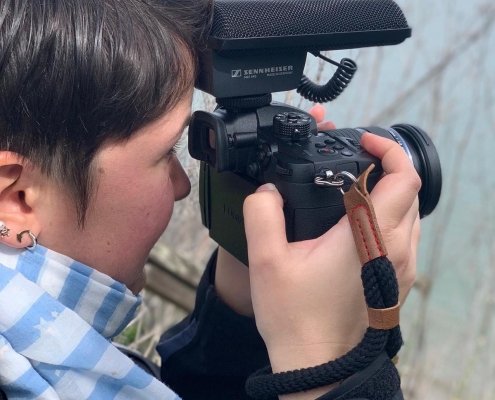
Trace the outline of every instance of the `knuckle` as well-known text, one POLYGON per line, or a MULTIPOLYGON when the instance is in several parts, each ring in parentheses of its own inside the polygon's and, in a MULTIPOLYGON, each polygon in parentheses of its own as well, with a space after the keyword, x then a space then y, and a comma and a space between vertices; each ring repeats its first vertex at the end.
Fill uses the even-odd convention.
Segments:
POLYGON ((258 271, 257 265, 258 266, 263 266, 263 269, 269 268, 271 260, 267 253, 258 251, 257 253, 250 252, 249 257, 249 265, 251 269, 252 267, 252 271, 258 271))
POLYGON ((419 213, 418 211, 418 216, 414 224, 413 225, 411 234, 413 241, 413 245, 414 245, 413 249, 414 251, 417 247, 419 239, 421 235, 421 225, 419 217, 419 213))
POLYGON ((264 203, 262 199, 263 199, 263 196, 266 196, 267 192, 263 192, 259 193, 254 193, 248 196, 244 201, 243 208, 244 212, 256 210, 260 205, 264 203))
POLYGON ((419 176, 415 170, 414 169, 414 173, 411 174, 410 184, 411 190, 412 190, 416 193, 418 193, 420 190, 422 186, 422 182, 419 176))
POLYGON ((248 209, 252 207, 252 205, 256 203, 256 199, 255 194, 250 194, 252 195, 247 196, 244 201, 243 206, 244 210, 248 209))
POLYGON ((383 235, 387 249, 389 253, 389 257, 394 266, 397 270, 401 270, 405 268, 409 264, 412 254, 411 249, 412 245, 410 236, 405 234, 402 229, 392 229, 385 235, 383 235))
POLYGON ((281 259, 274 251, 270 251, 267 247, 257 248, 256 251, 248 251, 249 256, 249 264, 250 268, 258 274, 272 274, 276 270, 278 266, 277 261, 281 259))
POLYGON ((399 204, 395 204, 390 207, 387 213, 380 218, 378 220, 379 225, 381 232, 386 244, 391 244, 396 242, 398 237, 400 237, 405 234, 400 228, 401 220, 398 216, 401 214, 401 209, 399 204))
POLYGON ((398 278, 399 283, 401 287, 404 287, 408 289, 408 290, 411 289, 414 284, 416 280, 416 264, 413 262, 408 262, 401 270, 397 272, 398 278))
POLYGON ((410 258, 410 253, 406 251, 402 248, 395 256, 395 261, 394 265, 396 265, 397 271, 401 271, 405 270, 409 262, 410 258))
POLYGON ((382 222, 380 222, 380 228, 382 236, 387 247, 392 247, 396 248, 394 242, 396 238, 396 233, 394 229, 393 228, 391 229, 389 228, 390 224, 386 224, 382 222))

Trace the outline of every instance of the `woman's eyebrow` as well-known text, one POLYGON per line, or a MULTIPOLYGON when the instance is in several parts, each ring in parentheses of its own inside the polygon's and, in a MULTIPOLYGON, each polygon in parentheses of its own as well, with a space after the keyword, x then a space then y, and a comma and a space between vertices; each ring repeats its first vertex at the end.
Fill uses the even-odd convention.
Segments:
POLYGON ((188 126, 191 119, 192 115, 188 115, 181 127, 175 134, 172 139, 171 142, 175 143, 182 135, 187 126, 188 126))

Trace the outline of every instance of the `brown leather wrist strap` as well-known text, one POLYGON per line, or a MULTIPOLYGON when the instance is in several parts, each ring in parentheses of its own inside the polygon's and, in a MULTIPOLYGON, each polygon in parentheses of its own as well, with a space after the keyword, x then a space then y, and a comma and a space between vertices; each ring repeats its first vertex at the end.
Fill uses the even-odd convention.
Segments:
POLYGON ((366 171, 357 178, 358 184, 353 184, 349 190, 344 195, 344 202, 359 256, 362 265, 375 258, 387 256, 387 251, 380 232, 372 204, 367 189, 367 179, 369 174, 375 166, 371 165, 366 171))
MULTIPOLYGON (((371 165, 357 180, 344 195, 344 202, 351 227, 357 251, 362 265, 374 259, 387 256, 387 251, 379 229, 374 210, 367 188, 367 179, 369 174, 373 169, 375 165, 371 165)), ((381 330, 389 330, 399 325, 399 317, 400 303, 391 308, 379 309, 368 308, 369 327, 381 330)))

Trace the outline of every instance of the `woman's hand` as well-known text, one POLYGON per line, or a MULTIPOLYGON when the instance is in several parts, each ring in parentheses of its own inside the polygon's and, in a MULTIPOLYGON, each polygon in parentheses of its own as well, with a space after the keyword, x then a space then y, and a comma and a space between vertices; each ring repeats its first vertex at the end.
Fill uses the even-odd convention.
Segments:
MULTIPOLYGON (((267 346, 273 370, 277 372, 318 365, 339 357, 358 344, 368 325, 366 308, 360 274, 361 268, 347 216, 325 234, 317 239, 301 242, 287 243, 282 198, 272 184, 261 186, 256 193, 248 197, 244 204, 245 225, 247 234, 252 300, 258 329, 267 346)), ((400 297, 402 302, 414 283, 417 245, 419 238, 418 193, 421 182, 412 164, 400 146, 392 141, 368 133, 362 136, 362 145, 367 151, 381 159, 385 174, 370 194, 389 256, 396 269, 400 290, 400 297)))

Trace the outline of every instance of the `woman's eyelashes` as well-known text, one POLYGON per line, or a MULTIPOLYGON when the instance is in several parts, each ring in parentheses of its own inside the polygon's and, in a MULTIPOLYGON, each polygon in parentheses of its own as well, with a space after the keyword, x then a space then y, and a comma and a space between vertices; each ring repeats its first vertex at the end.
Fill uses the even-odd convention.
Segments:
POLYGON ((181 136, 177 143, 171 148, 168 154, 169 155, 173 155, 177 154, 183 149, 186 142, 186 140, 184 136, 181 136))

